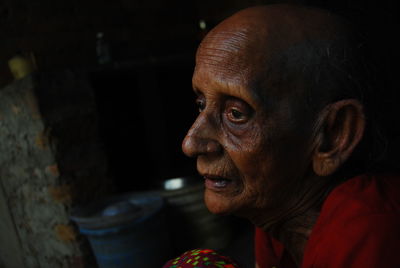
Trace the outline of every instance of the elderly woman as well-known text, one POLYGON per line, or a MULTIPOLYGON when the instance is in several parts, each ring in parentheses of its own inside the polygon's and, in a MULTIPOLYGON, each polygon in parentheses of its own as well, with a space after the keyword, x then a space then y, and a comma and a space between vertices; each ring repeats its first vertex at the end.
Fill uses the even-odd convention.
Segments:
POLYGON ((197 158, 197 170, 205 179, 205 202, 211 212, 219 214, 235 214, 249 219, 256 227, 256 265, 261 268, 282 267, 336 267, 400 267, 399 247, 400 239, 400 180, 394 176, 368 173, 368 167, 372 167, 371 148, 377 141, 375 136, 376 124, 371 113, 372 80, 364 53, 365 45, 344 19, 319 9, 287 5, 271 5, 245 9, 222 22, 206 36, 197 51, 193 83, 199 114, 183 142, 183 150, 186 155, 197 158))

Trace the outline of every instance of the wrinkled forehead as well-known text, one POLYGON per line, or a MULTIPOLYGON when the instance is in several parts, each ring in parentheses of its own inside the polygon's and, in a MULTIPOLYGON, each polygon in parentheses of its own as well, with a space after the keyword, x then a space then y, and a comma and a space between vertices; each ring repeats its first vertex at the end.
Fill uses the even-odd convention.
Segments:
POLYGON ((243 82, 248 78, 251 66, 250 61, 251 42, 249 42, 248 31, 244 29, 235 30, 217 31, 208 35, 198 48, 196 56, 196 69, 199 71, 206 70, 223 79, 229 78, 237 82, 243 82))
POLYGON ((250 23, 250 25, 241 25, 237 27, 219 27, 208 34, 197 50, 195 74, 193 78, 193 85, 204 84, 204 79, 206 76, 209 82, 222 83, 228 87, 235 87, 245 93, 240 95, 249 95, 258 100, 264 99, 266 92, 259 87, 260 83, 265 82, 279 74, 273 67, 275 60, 285 47, 291 46, 289 41, 284 44, 279 40, 269 37, 268 29, 259 27, 256 32, 250 23), (196 81, 202 78, 203 81, 196 81))
MULTIPOLYGON (((197 50, 195 73, 193 79, 193 84, 204 84, 207 79, 211 82, 223 81, 228 87, 241 85, 243 92, 251 88, 253 94, 263 97, 290 95, 294 88, 301 88, 302 78, 301 66, 312 63, 309 59, 312 55, 316 44, 329 43, 340 38, 347 36, 347 22, 343 21, 330 13, 317 9, 304 8, 295 6, 278 5, 252 8, 247 9, 232 16, 221 23, 207 35, 197 50)), ((330 54, 328 49, 326 53, 330 54)))

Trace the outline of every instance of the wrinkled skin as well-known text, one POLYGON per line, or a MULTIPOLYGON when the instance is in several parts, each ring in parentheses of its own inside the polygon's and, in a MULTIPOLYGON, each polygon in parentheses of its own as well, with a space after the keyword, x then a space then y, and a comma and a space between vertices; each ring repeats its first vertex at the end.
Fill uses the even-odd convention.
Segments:
MULTIPOLYGON (((332 39, 345 28, 337 19, 322 11, 283 5, 273 5, 268 7, 259 7, 247 9, 236 14, 224 21, 208 34, 198 49, 196 57, 196 66, 193 77, 193 88, 198 97, 199 115, 184 139, 182 147, 186 155, 197 158, 197 170, 206 179, 205 202, 211 212, 219 214, 234 214, 244 216, 257 225, 272 233, 284 242, 295 240, 287 237, 288 232, 298 233, 307 238, 318 213, 320 202, 330 189, 330 176, 320 176, 314 172, 312 161, 314 157, 316 132, 315 123, 316 115, 307 110, 297 99, 302 96, 303 88, 300 75, 295 75, 283 83, 277 83, 282 75, 274 69, 278 55, 289 49, 310 39, 332 39), (301 218, 302 224, 296 225, 295 218, 301 218)), ((298 263, 301 261, 302 250, 305 242, 286 243, 298 263)))

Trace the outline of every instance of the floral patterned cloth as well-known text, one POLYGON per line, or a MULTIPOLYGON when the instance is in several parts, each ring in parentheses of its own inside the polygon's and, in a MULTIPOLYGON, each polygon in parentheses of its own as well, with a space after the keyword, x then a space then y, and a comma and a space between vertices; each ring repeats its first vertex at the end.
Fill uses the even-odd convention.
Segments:
POLYGON ((197 249, 191 250, 186 252, 180 256, 167 262, 162 268, 239 268, 239 266, 233 262, 230 258, 220 255, 213 250, 207 249, 197 249))

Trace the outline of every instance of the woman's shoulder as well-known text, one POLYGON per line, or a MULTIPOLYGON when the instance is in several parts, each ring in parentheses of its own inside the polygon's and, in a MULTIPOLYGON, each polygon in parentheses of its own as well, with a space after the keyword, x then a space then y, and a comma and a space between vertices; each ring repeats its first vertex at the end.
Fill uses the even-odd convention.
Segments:
POLYGON ((336 187, 326 199, 317 222, 314 226, 306 248, 304 263, 304 267, 312 267, 317 264, 321 267, 378 267, 382 265, 386 267, 400 267, 400 258, 394 257, 398 251, 398 244, 400 240, 400 197, 400 177, 392 175, 362 175, 351 179, 336 187))
POLYGON ((335 214, 334 217, 343 216, 353 217, 371 214, 400 213, 400 175, 392 174, 367 174, 357 176, 339 185, 330 193, 325 201, 320 214, 335 214))

